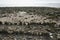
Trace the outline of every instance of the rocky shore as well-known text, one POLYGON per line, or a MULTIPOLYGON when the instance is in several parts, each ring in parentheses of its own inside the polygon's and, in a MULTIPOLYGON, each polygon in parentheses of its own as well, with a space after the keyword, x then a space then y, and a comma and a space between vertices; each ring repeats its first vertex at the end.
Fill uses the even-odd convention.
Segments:
MULTIPOLYGON (((7 13, 8 11, 7 12, 4 10, 2 11, 2 9, 4 9, 4 8, 0 8, 0 38, 1 40, 59 40, 60 39, 59 33, 60 34, 60 16, 59 16, 60 14, 59 13, 60 13, 59 9, 55 8, 54 9, 53 8, 50 9, 49 8, 46 8, 43 10, 41 8, 39 9, 40 11, 37 11, 37 10, 39 7, 38 8, 33 8, 34 10, 32 10, 32 8, 31 9, 29 8, 30 9, 29 11, 31 12, 28 12, 24 10, 22 11, 21 10, 17 12, 15 11, 13 12, 12 13, 10 12, 12 9, 9 9, 9 11, 10 13, 7 13), (45 12, 44 11, 46 11, 47 13, 45 14, 45 12), (57 9, 56 11, 55 9, 57 9), (46 10, 48 10, 47 12, 46 10), (1 13, 3 13, 2 15, 1 13), (41 12, 42 12, 42 15, 41 12), (43 15, 44 12, 44 15, 43 15), (52 10, 50 11, 50 10, 52 10), (3 12, 4 11, 4 13, 3 12), (53 10, 52 9, 53 9, 53 10), (2 11, 2 12, 1 11, 2 11)), ((8 8, 5 8, 5 9, 8 9, 8 8)), ((28 9, 28 8, 25 8, 28 9)), ((23 8, 23 9, 25 9, 23 8)), ((18 9, 18 8, 17 9, 18 9)), ((14 9, 15 10, 15 9, 14 9)))

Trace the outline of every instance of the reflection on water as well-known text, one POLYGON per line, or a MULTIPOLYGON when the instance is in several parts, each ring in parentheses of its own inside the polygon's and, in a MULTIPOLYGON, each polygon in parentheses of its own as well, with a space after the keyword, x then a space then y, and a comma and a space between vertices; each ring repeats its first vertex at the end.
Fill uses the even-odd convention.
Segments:
MULTIPOLYGON (((2 33, 1 31, 0 35, 0 39, 3 40, 52 40, 49 36, 48 34, 42 34, 41 36, 37 35, 32 35, 26 34, 22 33, 24 34, 16 33, 11 34, 4 32, 2 33)), ((21 28, 22 30, 26 30, 24 29, 30 28, 30 27, 23 25, 24 26, 20 25, 0 25, 0 32, 3 28, 3 30, 8 30, 8 27, 11 27, 13 29, 14 27, 14 30, 17 29, 21 28)), ((36 25, 29 25, 34 28, 40 27, 41 28, 38 24, 38 26, 36 25)))
POLYGON ((31 35, 19 34, 0 34, 0 39, 5 40, 52 40, 50 37, 46 36, 35 36, 31 35))

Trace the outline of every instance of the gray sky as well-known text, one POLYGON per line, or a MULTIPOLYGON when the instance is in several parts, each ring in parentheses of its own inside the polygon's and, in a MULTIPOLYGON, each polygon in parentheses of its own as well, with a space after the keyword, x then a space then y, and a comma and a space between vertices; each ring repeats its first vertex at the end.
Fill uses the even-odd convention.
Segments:
POLYGON ((60 0, 0 0, 0 7, 13 6, 49 6, 60 7, 59 3, 60 5, 60 0))

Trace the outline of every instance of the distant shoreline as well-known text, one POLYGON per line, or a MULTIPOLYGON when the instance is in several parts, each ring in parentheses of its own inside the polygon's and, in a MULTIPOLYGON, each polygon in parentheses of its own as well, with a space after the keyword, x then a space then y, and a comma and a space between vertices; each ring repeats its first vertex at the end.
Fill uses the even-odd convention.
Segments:
POLYGON ((30 8, 28 7, 32 7, 36 8, 34 7, 39 8, 60 8, 60 7, 54 7, 44 6, 46 7, 40 6, 6 6, 4 7, 0 7, 1 8, 10 8, 11 7, 12 8, 17 7, 15 8, 23 7, 30 8))

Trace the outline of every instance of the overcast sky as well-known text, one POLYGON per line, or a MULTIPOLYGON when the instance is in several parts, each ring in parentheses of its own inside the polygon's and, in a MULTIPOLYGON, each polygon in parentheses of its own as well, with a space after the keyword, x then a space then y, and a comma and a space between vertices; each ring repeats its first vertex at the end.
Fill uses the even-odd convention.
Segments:
POLYGON ((56 7, 60 7, 60 0, 0 0, 0 7, 4 7, 11 6, 51 6, 52 8, 52 6, 56 7))

